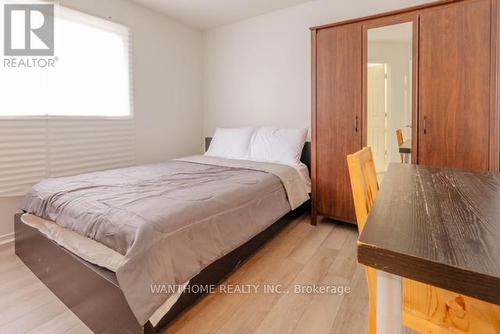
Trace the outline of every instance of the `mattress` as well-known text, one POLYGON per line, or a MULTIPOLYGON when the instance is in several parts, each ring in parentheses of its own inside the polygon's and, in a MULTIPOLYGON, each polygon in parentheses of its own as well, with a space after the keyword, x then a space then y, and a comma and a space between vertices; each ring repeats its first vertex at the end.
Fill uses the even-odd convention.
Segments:
POLYGON ((307 186, 303 176, 295 168, 271 164, 228 161, 191 157, 183 161, 172 161, 162 164, 134 167, 110 171, 86 174, 74 177, 46 180, 34 187, 24 200, 23 209, 33 215, 24 217, 50 238, 86 260, 114 271, 124 294, 139 322, 143 324, 156 314, 159 309, 175 300, 171 294, 151 294, 150 285, 158 283, 179 286, 187 282, 207 266, 244 243, 276 221, 289 211, 308 199, 307 186))

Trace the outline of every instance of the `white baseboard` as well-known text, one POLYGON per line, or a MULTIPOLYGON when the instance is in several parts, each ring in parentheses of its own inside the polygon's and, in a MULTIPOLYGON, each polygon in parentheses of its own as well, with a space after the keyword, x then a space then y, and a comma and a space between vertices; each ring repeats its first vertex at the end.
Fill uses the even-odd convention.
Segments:
POLYGON ((0 237, 0 247, 8 246, 14 242, 14 233, 8 233, 10 234, 2 235, 0 237))

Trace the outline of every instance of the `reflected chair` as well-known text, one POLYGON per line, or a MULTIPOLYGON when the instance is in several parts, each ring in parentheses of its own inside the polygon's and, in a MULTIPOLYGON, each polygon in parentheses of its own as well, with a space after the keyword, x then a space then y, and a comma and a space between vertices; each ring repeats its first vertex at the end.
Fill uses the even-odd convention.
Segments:
MULTIPOLYGON (((399 148, 400 147, 403 145, 406 140, 406 139, 402 130, 403 129, 397 129, 396 132, 397 140, 399 148)), ((401 163, 405 163, 405 155, 401 153, 400 155, 401 157, 401 163)))
MULTIPOLYGON (((461 334, 487 334, 500 333, 500 306, 495 305, 415 281, 407 279, 403 279, 404 298, 403 303, 403 324, 416 332, 428 334, 448 333, 461 334)), ((359 232, 363 230, 370 212, 375 202, 379 189, 375 165, 371 148, 367 147, 347 157, 348 166, 359 232)), ((376 334, 377 270, 370 267, 366 267, 369 292, 369 334, 376 334)))

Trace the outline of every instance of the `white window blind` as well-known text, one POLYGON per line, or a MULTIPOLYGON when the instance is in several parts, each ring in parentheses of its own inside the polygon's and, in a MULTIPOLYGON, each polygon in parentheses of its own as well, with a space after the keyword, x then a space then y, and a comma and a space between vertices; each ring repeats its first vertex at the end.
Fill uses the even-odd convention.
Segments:
POLYGON ((34 184, 47 177, 58 177, 127 166, 134 164, 135 160, 135 146, 134 125, 132 121, 125 119, 109 120, 89 119, 85 120, 57 119, 45 119, 19 120, 0 120, 0 196, 10 196, 23 195, 34 184))
POLYGON ((10 196, 23 195, 34 184, 47 177, 57 177, 127 166, 135 164, 135 127, 133 115, 129 33, 127 28, 118 24, 59 6, 56 11, 55 30, 55 55, 58 59, 53 69, 43 68, 0 68, 0 196, 10 196))

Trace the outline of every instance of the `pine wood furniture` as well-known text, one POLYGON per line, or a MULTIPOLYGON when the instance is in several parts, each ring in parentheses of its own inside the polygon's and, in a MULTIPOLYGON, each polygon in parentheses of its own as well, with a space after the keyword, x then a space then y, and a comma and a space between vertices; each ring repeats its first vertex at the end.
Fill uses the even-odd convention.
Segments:
POLYGON ((396 132, 397 141, 399 146, 403 145, 403 144, 405 141, 405 137, 403 133, 402 129, 397 129, 396 132))
POLYGON ((457 168, 498 171, 500 167, 500 116, 499 36, 500 38, 499 0, 459 0, 455 1, 441 1, 417 7, 312 28, 312 171, 313 225, 318 214, 354 224, 356 218, 345 156, 355 152, 367 145, 367 33, 369 29, 407 22, 413 22, 412 125, 412 163, 457 168))
POLYGON ((358 230, 361 231, 363 230, 369 214, 374 204, 380 187, 377 176, 375 164, 371 148, 366 146, 365 148, 353 154, 347 156, 347 160, 351 186, 353 190, 353 196, 358 224, 358 230))
POLYGON ((418 332, 433 333, 472 333, 483 334, 500 332, 500 254, 498 246, 500 235, 500 172, 477 172, 412 165, 391 164, 378 195, 369 148, 348 157, 356 206, 361 234, 358 243, 358 261, 368 266, 367 272, 370 295, 370 333, 401 333, 402 323, 418 332), (404 297, 400 290, 404 286, 404 297))
MULTIPOLYGON (((373 155, 370 147, 367 147, 362 150, 347 156, 348 167, 349 171, 351 185, 353 192, 353 197, 358 225, 358 230, 362 232, 369 214, 373 206, 379 190, 379 187, 373 155)), ((377 308, 376 306, 377 296, 376 292, 377 284, 377 271, 370 267, 366 267, 366 271, 369 293, 369 333, 376 333, 377 320, 376 313, 377 308)))

